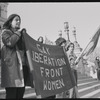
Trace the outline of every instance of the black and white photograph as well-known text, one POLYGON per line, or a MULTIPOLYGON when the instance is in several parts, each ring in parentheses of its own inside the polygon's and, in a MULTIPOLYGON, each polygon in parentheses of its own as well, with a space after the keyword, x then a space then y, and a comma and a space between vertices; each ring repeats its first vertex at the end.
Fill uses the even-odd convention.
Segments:
POLYGON ((1 2, 0 5, 0 64, 0 99, 58 99, 71 98, 69 99, 78 98, 100 98, 100 2, 1 2))

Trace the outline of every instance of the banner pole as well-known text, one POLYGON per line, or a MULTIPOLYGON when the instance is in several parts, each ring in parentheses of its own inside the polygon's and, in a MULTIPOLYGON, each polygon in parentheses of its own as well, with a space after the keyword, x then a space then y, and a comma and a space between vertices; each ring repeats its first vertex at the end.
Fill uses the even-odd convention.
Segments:
POLYGON ((75 61, 76 64, 79 62, 83 55, 85 50, 86 50, 91 41, 90 39, 90 41, 85 48, 84 50, 83 48, 83 50, 79 56, 75 61))
MULTIPOLYGON (((91 38, 89 43, 88 44, 79 56, 76 60, 76 63, 78 63, 80 59, 83 55, 85 50, 86 50, 88 46, 91 42, 93 38, 97 33, 100 29, 100 26, 99 26, 96 31, 95 34, 93 34, 92 38, 91 38)), ((100 32, 98 33, 99 35, 100 37, 100 32)))

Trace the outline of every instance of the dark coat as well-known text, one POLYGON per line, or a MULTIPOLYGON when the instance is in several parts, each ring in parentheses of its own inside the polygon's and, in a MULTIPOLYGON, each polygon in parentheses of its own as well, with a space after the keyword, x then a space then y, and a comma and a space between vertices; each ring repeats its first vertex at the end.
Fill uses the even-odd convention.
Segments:
MULTIPOLYGON (((2 47, 1 56, 2 57, 1 60, 1 87, 22 87, 26 85, 31 86, 33 87, 33 83, 29 72, 29 68, 27 64, 25 63, 24 62, 24 67, 23 65, 21 69, 20 65, 21 65, 18 58, 17 51, 18 51, 20 55, 22 54, 26 55, 24 53, 20 53, 19 51, 23 52, 24 49, 22 47, 22 43, 23 43, 20 37, 15 33, 10 30, 6 29, 5 29, 2 34, 2 39, 4 46, 2 47)), ((25 60, 28 60, 26 59, 28 58, 24 59, 25 60)), ((28 61, 24 61, 26 62, 28 61)))

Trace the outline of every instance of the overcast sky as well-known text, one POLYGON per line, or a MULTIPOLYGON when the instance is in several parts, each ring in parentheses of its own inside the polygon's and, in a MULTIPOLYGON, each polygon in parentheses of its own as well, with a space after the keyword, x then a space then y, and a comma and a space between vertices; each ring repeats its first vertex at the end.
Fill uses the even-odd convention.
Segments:
MULTIPOLYGON (((56 3, 51 2, 47 3, 39 2, 28 2, 24 3, 19 2, 21 3, 9 3, 8 8, 8 16, 13 13, 16 13, 20 15, 22 20, 21 24, 21 28, 26 28, 29 35, 36 40, 39 36, 43 36, 45 38, 46 35, 47 37, 47 38, 54 42, 58 37, 58 31, 61 30, 62 30, 63 37, 66 38, 66 36, 64 32, 64 23, 66 20, 69 24, 69 36, 71 41, 73 42, 74 40, 72 30, 74 25, 75 28, 76 26, 76 32, 77 40, 81 47, 84 48, 85 48, 88 43, 90 40, 90 39, 96 31, 97 29, 100 25, 100 3, 98 2, 76 2, 54 2, 56 3)), ((99 46, 100 48, 100 38, 97 46, 99 46)))

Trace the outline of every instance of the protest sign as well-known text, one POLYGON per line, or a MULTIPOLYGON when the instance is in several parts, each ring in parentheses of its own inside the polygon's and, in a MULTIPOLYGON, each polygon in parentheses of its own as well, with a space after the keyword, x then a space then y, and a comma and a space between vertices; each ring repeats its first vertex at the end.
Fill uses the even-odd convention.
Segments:
POLYGON ((41 95, 42 98, 57 94, 65 91, 75 86, 74 78, 73 78, 69 62, 68 63, 68 59, 63 50, 63 47, 58 46, 54 45, 51 45, 43 44, 37 41, 32 38, 26 33, 24 33, 23 36, 24 38, 26 51, 29 65, 30 69, 30 73, 32 73, 33 77, 35 90, 37 95, 41 95))

